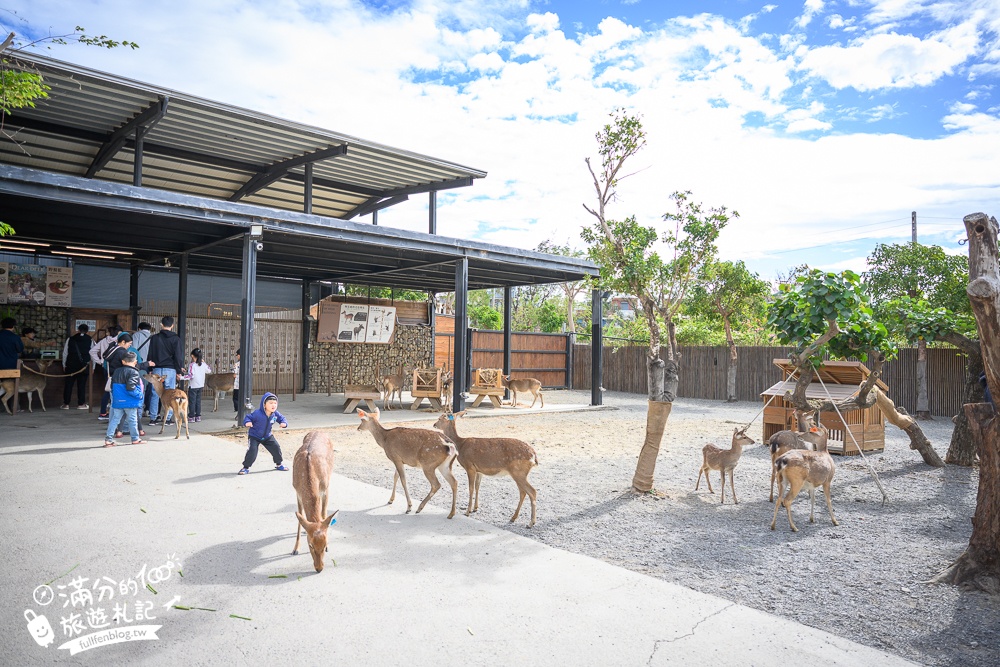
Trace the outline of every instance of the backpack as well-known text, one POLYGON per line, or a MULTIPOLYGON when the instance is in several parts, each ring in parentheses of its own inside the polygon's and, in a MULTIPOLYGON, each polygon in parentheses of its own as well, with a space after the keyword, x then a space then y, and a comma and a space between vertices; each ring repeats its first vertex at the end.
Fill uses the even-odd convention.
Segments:
POLYGON ((105 351, 103 355, 103 367, 106 373, 110 372, 109 371, 109 366, 108 361, 118 346, 117 343, 114 345, 110 345, 105 351))

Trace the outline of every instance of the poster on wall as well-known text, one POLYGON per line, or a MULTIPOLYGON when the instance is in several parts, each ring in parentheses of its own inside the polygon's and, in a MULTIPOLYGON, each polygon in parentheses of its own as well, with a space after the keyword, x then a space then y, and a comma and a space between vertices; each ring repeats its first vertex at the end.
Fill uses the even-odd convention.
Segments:
POLYGON ((97 321, 94 319, 76 319, 73 329, 74 333, 78 331, 81 324, 86 324, 88 327, 88 332, 90 336, 95 336, 98 330, 97 325, 97 321))
POLYGON ((58 307, 70 307, 72 294, 72 273, 73 269, 69 267, 47 267, 45 306, 58 307))
POLYGON ((324 301, 319 304, 319 318, 317 336, 317 342, 367 343, 388 344, 394 340, 396 316, 396 308, 392 307, 324 301))
POLYGON ((44 305, 46 296, 46 267, 40 265, 16 264, 10 263, 8 267, 8 304, 27 304, 44 305))
POLYGON ((5 262, 0 262, 0 304, 6 304, 8 300, 7 294, 8 290, 8 280, 9 264, 5 262))

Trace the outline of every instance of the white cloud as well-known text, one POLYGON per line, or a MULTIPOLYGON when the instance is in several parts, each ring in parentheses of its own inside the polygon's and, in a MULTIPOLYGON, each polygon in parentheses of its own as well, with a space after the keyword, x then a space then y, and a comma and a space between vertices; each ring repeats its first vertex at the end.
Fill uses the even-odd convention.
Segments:
POLYGON ((803 14, 796 19, 795 24, 800 28, 806 28, 815 16, 822 12, 825 3, 824 0, 805 0, 803 14))

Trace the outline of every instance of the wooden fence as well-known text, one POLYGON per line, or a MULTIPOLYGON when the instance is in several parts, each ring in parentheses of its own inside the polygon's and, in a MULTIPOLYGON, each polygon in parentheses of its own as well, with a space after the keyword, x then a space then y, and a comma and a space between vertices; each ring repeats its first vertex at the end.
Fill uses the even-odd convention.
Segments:
MULTIPOLYGON (((729 352, 727 347, 682 347, 682 363, 678 393, 680 397, 725 400, 729 352)), ((954 349, 934 348, 928 350, 927 375, 930 410, 933 415, 956 415, 963 403, 966 378, 965 358, 954 349)), ((760 401, 760 393, 781 379, 781 373, 772 363, 774 358, 786 358, 792 347, 738 347, 737 399, 747 401, 760 401)), ((606 390, 643 394, 647 393, 646 346, 622 347, 616 351, 610 347, 604 347, 602 384, 606 390)), ((903 348, 897 358, 884 364, 882 380, 889 386, 889 397, 912 414, 916 409, 917 390, 916 381, 916 348, 903 348)), ((589 389, 591 381, 591 349, 589 345, 575 345, 573 355, 573 389, 589 389)))
MULTIPOLYGON (((253 385, 255 396, 267 391, 283 394, 291 393, 294 379, 296 393, 301 389, 301 310, 275 312, 258 312, 254 320, 254 336, 253 385)), ((202 349, 205 361, 217 372, 231 372, 235 359, 235 353, 240 345, 240 317, 211 316, 208 305, 194 316, 191 308, 186 321, 185 350, 185 363, 189 360, 190 351, 197 347, 202 349)), ((146 302, 141 311, 141 319, 154 325, 154 331, 158 330, 160 318, 166 315, 176 317, 176 303, 146 302)))

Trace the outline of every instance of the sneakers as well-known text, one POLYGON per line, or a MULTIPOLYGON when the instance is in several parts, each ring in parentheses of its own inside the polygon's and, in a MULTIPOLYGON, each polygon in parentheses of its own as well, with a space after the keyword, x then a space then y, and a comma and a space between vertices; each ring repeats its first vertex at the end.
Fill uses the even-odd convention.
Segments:
POLYGON ((201 416, 197 416, 193 418, 194 423, 195 422, 201 422, 201 416))
POLYGON ((79 410, 89 410, 89 405, 87 404, 80 404, 82 405, 78 405, 77 408, 79 410))
POLYGON ((166 426, 170 426, 175 425, 175 420, 171 418, 166 421, 164 425, 166 426))
POLYGON ((246 475, 250 472, 248 468, 243 468, 236 474, 241 475, 246 475))
POLYGON ((109 421, 109 416, 107 413, 103 413, 98 415, 98 421, 105 421, 103 422, 109 421))
POLYGON ((287 471, 290 469, 288 468, 282 464, 281 464, 277 466, 276 465, 274 469, 278 471, 287 471))
POLYGON ((152 419, 150 419, 149 424, 151 426, 159 425, 163 419, 162 416, 157 416, 156 418, 152 419))
POLYGON ((64 404, 60 406, 62 410, 67 410, 69 409, 69 405, 68 404, 64 404))

